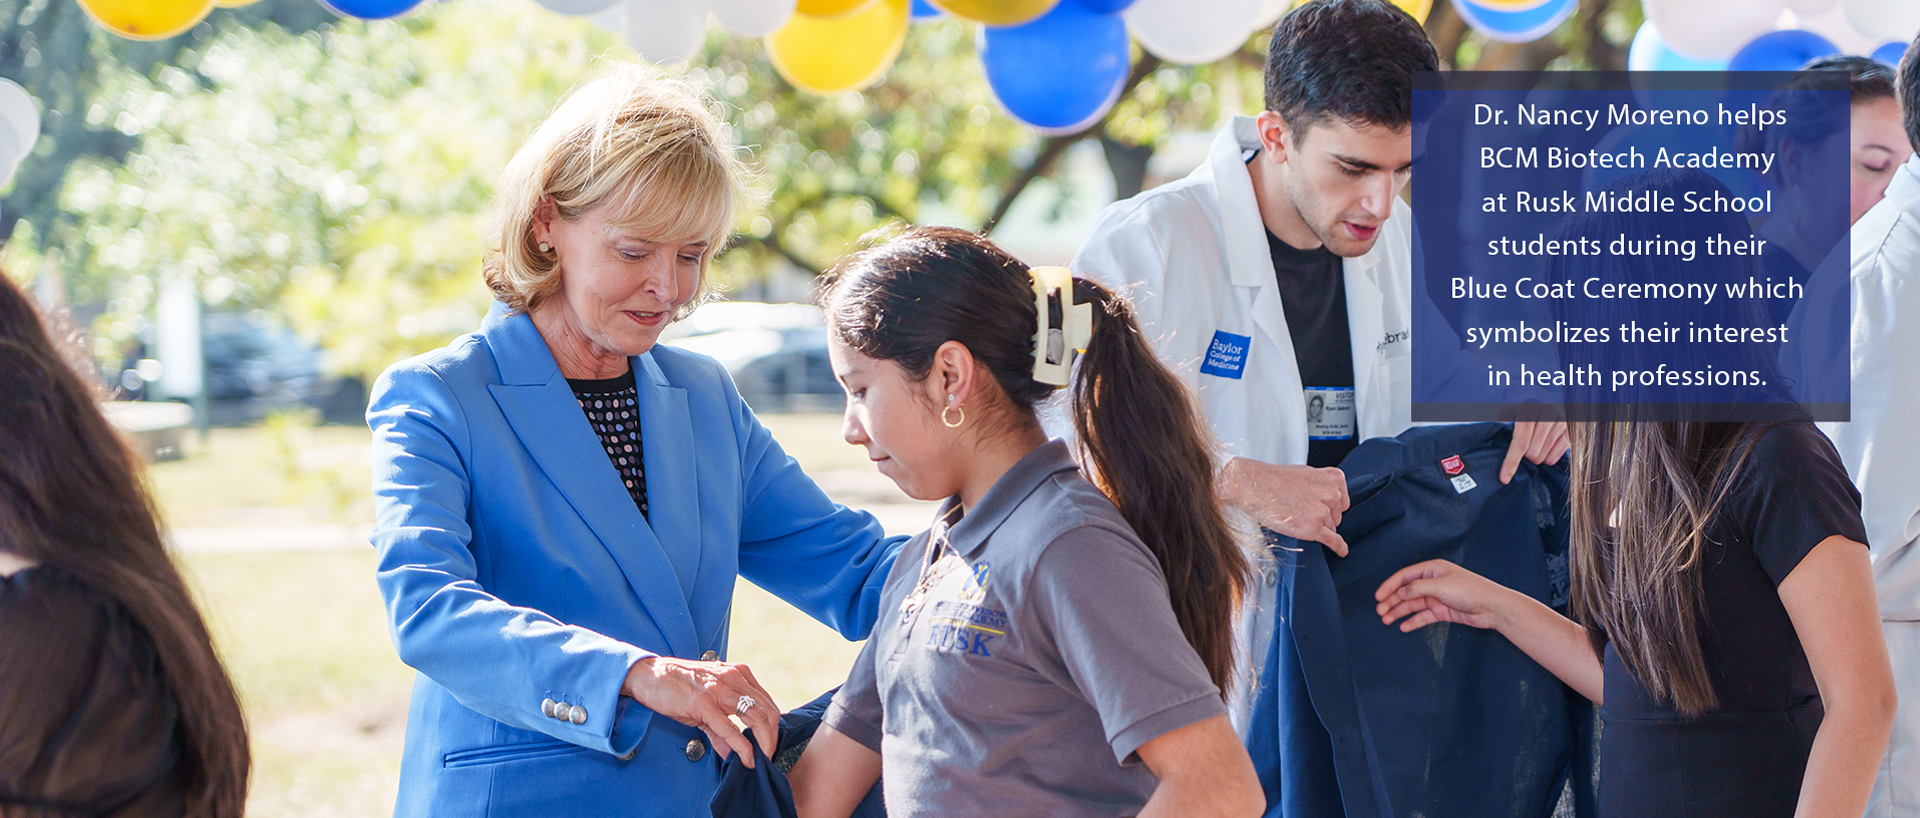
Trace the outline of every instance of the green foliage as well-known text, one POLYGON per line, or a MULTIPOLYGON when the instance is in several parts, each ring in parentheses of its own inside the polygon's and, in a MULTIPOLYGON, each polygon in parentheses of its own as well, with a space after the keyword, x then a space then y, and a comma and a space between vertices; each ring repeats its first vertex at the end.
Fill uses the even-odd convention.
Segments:
MULTIPOLYGON (((58 209, 80 227, 56 237, 30 224, 16 236, 15 254, 60 268, 73 302, 105 304, 94 326, 99 350, 113 349, 141 326, 163 281, 183 276, 197 282, 210 310, 270 309, 330 350, 334 370, 369 378, 400 357, 429 349, 476 325, 490 298, 480 282, 494 179, 524 135, 602 60, 633 59, 617 34, 513 0, 467 0, 431 6, 398 22, 343 21, 304 34, 228 21, 148 71, 101 61, 86 124, 138 138, 139 148, 125 158, 87 156, 68 166, 58 209)), ((738 287, 788 265, 815 273, 855 246, 860 236, 890 222, 917 221, 927 203, 975 228, 1017 187, 1045 141, 998 108, 974 52, 978 27, 944 19, 915 25, 895 66, 871 89, 823 96, 797 92, 774 72, 762 42, 713 31, 690 73, 708 88, 752 157, 764 206, 741 217, 739 242, 715 266, 722 283, 738 287)), ((1256 110, 1263 36, 1239 58, 1204 67, 1159 67, 1126 96, 1104 128, 1109 139, 1148 145, 1177 130, 1206 129, 1223 110, 1256 110)))

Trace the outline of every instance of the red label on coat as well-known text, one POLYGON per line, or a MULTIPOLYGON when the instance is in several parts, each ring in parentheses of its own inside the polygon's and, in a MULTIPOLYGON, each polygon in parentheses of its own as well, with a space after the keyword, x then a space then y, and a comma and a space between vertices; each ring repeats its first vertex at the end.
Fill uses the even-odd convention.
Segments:
POLYGON ((1447 475, 1457 475, 1461 473, 1465 470, 1464 462, 1459 455, 1454 455, 1443 459, 1440 464, 1447 475))

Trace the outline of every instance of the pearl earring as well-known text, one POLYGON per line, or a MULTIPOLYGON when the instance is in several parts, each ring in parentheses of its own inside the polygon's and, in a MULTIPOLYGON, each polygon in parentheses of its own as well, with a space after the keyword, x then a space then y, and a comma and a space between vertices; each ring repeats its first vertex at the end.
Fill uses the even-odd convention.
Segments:
POLYGON ((543 253, 550 252, 552 247, 546 242, 539 242, 538 247, 539 251, 543 253))

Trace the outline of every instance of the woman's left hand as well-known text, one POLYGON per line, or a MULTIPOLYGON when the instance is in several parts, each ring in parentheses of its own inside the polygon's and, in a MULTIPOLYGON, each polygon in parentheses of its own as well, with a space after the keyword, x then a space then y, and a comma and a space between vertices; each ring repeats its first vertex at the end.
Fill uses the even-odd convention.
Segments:
POLYGON ((724 758, 731 752, 739 752, 749 768, 754 766, 752 747, 739 727, 728 717, 735 716, 755 731, 755 741, 770 759, 777 751, 779 707, 754 677, 747 665, 715 661, 699 661, 654 655, 633 664, 621 692, 659 714, 705 731, 713 748, 724 758))

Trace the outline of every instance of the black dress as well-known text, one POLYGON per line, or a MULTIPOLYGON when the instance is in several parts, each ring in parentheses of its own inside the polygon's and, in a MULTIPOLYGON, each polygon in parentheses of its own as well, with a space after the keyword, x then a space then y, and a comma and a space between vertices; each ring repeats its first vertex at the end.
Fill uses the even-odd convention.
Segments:
POLYGON ((1776 589, 1815 545, 1835 534, 1865 543, 1859 497, 1830 442, 1810 422, 1776 426, 1756 444, 1740 479, 1707 532, 1703 653, 1720 703, 1718 709, 1690 718, 1651 698, 1609 645, 1605 651, 1599 786, 1600 813, 1608 818, 1787 818, 1793 815, 1811 747, 1824 712, 1808 661, 1776 589))
POLYGON ((151 643, 119 605, 57 569, 43 566, 0 577, 0 816, 177 816, 185 812, 185 786, 175 700, 162 682, 151 643))

